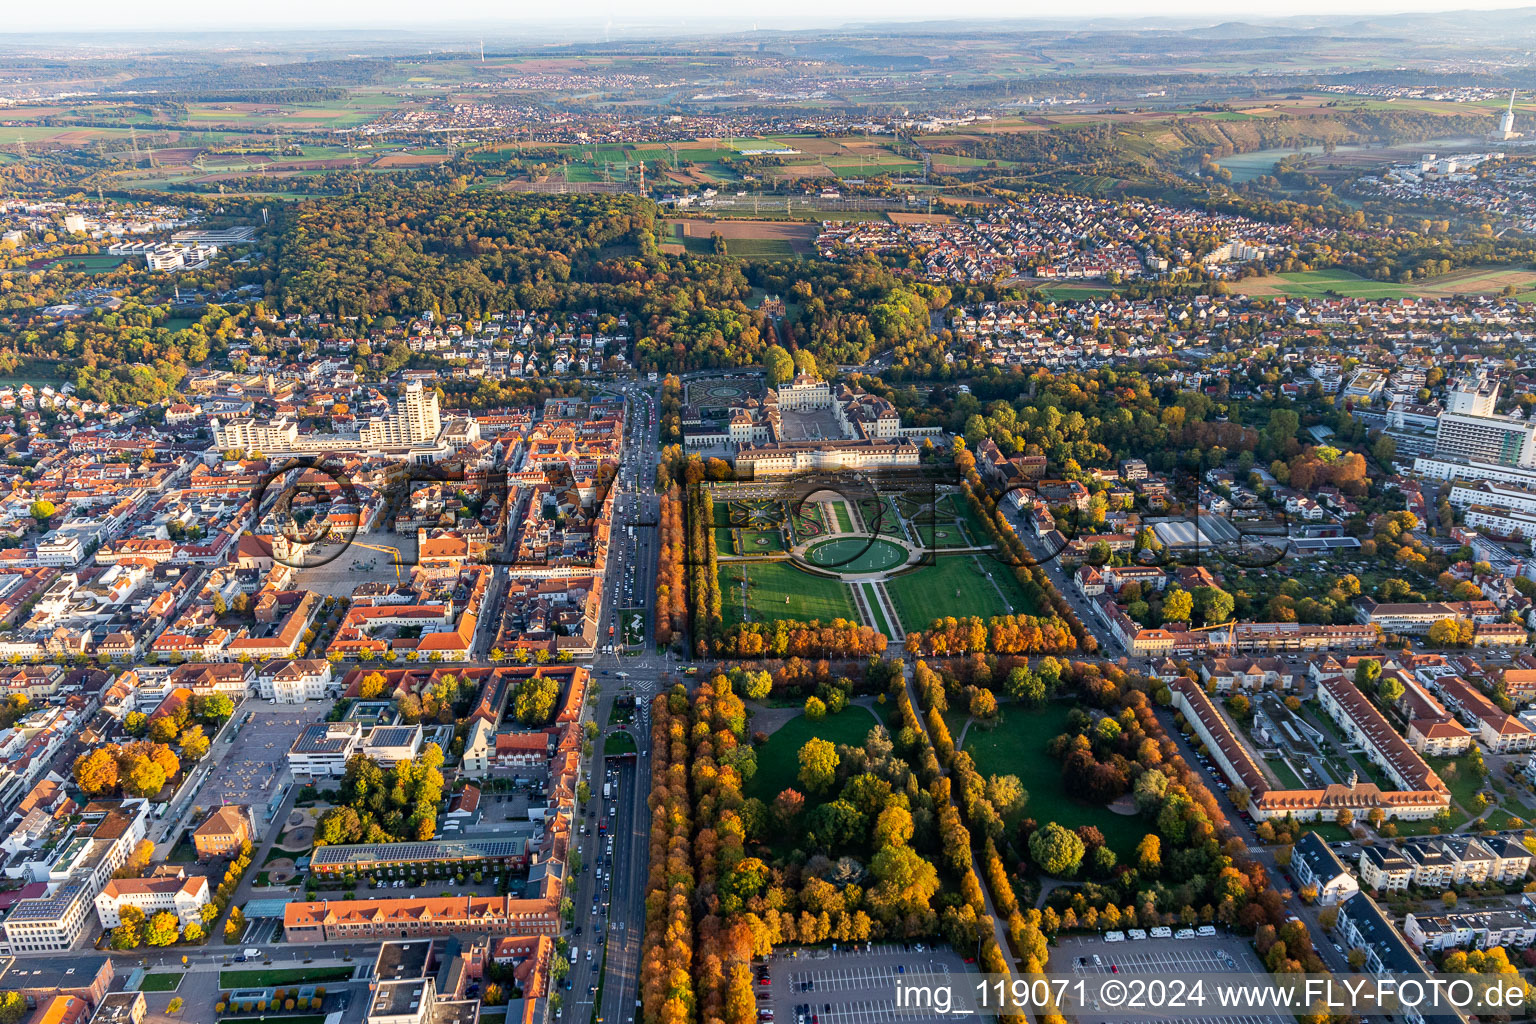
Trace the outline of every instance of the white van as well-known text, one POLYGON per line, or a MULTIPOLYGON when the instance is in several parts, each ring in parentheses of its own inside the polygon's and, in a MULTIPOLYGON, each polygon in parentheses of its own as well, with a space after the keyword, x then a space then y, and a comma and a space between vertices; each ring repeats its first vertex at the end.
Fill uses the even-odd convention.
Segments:
POLYGON ((1121 942, 1125 941, 1126 937, 1124 933, 1120 931, 1112 931, 1105 934, 1104 941, 1110 943, 1121 942))
POLYGON ((1180 940, 1191 940, 1195 938, 1196 934, 1194 930, 1189 928, 1183 928, 1174 933, 1174 938, 1180 940))
POLYGON ((1129 929, 1126 933, 1128 939, 1135 941, 1147 939, 1147 932, 1142 929, 1129 929))
POLYGON ((1164 926, 1162 927, 1155 927, 1150 930, 1150 934, 1152 938, 1168 938, 1172 936, 1172 930, 1168 927, 1164 926))
POLYGON ((1197 930, 1197 934, 1201 937, 1213 937, 1217 934, 1214 926, 1208 925, 1202 925, 1197 930))

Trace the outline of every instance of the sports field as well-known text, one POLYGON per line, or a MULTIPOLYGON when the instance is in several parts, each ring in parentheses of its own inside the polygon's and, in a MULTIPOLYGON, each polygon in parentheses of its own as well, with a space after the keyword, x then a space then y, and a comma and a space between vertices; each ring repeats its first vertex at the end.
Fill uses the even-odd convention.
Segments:
POLYGON ((811 575, 785 561, 750 563, 722 563, 719 569, 722 615, 726 626, 743 622, 742 580, 747 580, 746 603, 750 620, 756 622, 819 620, 826 623, 838 618, 857 621, 857 614, 846 586, 839 581, 811 575))
POLYGON ((1518 290, 1517 297, 1523 301, 1536 300, 1536 272, 1528 268, 1482 267, 1462 270, 1441 276, 1405 284, 1389 281, 1374 281, 1343 270, 1332 269, 1273 275, 1233 283, 1233 290, 1254 297, 1276 296, 1317 297, 1331 293, 1353 298, 1382 299, 1424 297, 1448 297, 1459 294, 1499 294, 1510 284, 1518 290))
POLYGON ((935 565, 926 566, 887 581, 886 588, 904 630, 911 632, 925 630, 935 618, 976 616, 984 619, 1007 614, 1038 614, 1039 610, 1029 602, 1013 577, 1011 568, 989 557, 968 555, 964 556, 937 557, 935 565))
POLYGON ((806 560, 814 565, 847 574, 862 574, 894 569, 907 561, 907 551, 899 545, 879 538, 859 537, 841 537, 814 544, 806 550, 806 560))
POLYGON ((89 254, 72 256, 55 260, 47 265, 47 269, 62 269, 68 271, 82 272, 91 275, 103 273, 117 268, 125 262, 124 257, 105 254, 89 254))

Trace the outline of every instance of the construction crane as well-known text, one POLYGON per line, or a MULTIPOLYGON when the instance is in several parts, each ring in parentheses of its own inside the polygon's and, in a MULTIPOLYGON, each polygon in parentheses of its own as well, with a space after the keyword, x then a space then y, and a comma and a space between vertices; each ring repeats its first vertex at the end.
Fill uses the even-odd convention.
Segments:
POLYGON ((1227 629, 1225 644, 1226 654, 1230 657, 1235 641, 1235 628, 1236 620, 1232 619, 1225 623, 1189 628, 1188 633, 1227 629))
POLYGON ((400 570, 401 564, 401 555, 399 549, 391 546, 381 546, 369 544, 354 540, 351 545, 374 551, 393 555, 393 562, 398 584, 402 579, 400 570))

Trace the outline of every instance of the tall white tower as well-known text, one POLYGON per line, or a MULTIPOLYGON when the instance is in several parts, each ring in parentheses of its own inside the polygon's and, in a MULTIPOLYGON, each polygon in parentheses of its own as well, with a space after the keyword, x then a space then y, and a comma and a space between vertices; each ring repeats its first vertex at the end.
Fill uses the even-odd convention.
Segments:
POLYGON ((1495 134, 1495 138, 1499 140, 1509 140, 1521 137, 1521 133, 1514 131, 1514 114, 1513 105, 1516 93, 1512 89, 1508 107, 1505 112, 1501 115, 1498 130, 1495 134))

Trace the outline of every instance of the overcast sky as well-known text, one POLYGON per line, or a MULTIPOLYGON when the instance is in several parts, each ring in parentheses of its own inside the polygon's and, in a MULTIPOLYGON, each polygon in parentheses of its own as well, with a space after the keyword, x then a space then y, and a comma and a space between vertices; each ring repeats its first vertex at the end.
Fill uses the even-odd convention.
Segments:
POLYGON ((582 20, 598 25, 661 27, 683 32, 719 30, 722 16, 736 19, 734 27, 750 28, 754 17, 762 28, 794 28, 834 22, 958 18, 1050 18, 1182 16, 1225 21, 1291 14, 1377 14, 1471 8, 1486 9, 1531 6, 1531 0, 1284 0, 1259 8, 1218 0, 1173 0, 1151 7, 1142 0, 1092 0, 1068 5, 1056 0, 853 0, 828 5, 824 0, 779 0, 758 6, 705 4, 686 0, 561 0, 440 0, 426 5, 416 0, 263 0, 255 4, 223 5, 201 0, 157 0, 151 3, 125 3, 121 0, 74 0, 59 4, 14 2, 8 4, 0 33, 42 31, 89 32, 132 30, 309 27, 344 28, 417 28, 446 31, 477 25, 506 32, 520 23, 582 20))

